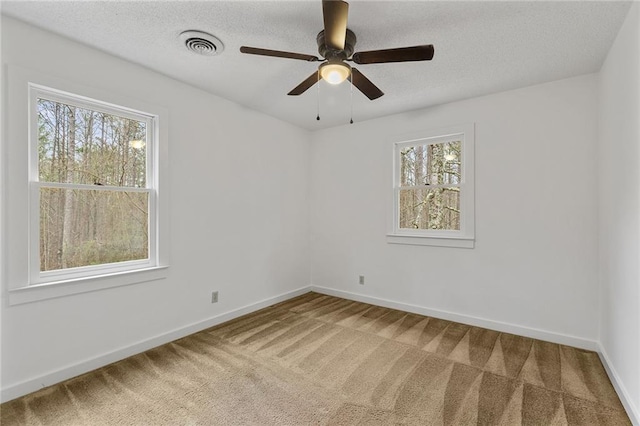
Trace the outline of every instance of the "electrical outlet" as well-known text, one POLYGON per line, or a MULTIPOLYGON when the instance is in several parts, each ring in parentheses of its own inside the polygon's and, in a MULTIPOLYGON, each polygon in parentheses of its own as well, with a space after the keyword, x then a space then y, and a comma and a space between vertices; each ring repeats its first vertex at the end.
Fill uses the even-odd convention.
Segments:
POLYGON ((218 301, 218 291, 213 291, 211 295, 211 303, 217 303, 218 301))
POLYGON ((365 283, 365 279, 364 275, 360 275, 359 278, 359 283, 360 285, 364 285, 365 283))

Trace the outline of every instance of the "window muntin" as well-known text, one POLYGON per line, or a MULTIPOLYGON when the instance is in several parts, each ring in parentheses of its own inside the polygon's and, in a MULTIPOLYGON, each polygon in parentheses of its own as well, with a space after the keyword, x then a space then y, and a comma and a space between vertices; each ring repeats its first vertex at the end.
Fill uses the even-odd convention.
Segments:
POLYGON ((30 170, 32 195, 31 200, 30 282, 35 284, 102 275, 107 273, 139 270, 157 265, 155 226, 156 219, 153 156, 156 120, 155 116, 30 84, 31 155, 30 170))
POLYGON ((388 241, 395 243, 473 247, 474 229, 473 141, 473 124, 430 131, 408 136, 402 141, 394 143, 394 193, 393 216, 388 241), (461 243, 445 243, 444 239, 457 240, 461 243))

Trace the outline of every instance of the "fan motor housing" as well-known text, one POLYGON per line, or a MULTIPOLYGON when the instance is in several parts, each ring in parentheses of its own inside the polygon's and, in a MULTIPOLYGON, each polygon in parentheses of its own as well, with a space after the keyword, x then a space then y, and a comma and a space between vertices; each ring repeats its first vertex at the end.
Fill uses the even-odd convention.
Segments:
POLYGON ((324 58, 328 60, 335 59, 344 60, 352 56, 355 48, 356 40, 357 42, 356 35, 351 30, 347 29, 346 32, 345 42, 345 46, 343 50, 337 50, 331 49, 326 46, 324 30, 320 31, 320 32, 317 36, 318 51, 320 55, 324 58))

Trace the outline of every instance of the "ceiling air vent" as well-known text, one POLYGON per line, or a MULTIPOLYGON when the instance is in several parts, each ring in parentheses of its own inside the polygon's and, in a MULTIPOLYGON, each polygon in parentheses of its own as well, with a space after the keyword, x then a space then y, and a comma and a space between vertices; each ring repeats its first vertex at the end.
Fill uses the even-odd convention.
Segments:
POLYGON ((202 55, 208 56, 219 55, 224 49, 224 45, 219 39, 212 35, 204 32, 191 30, 189 31, 185 31, 180 34, 180 39, 189 51, 202 55))

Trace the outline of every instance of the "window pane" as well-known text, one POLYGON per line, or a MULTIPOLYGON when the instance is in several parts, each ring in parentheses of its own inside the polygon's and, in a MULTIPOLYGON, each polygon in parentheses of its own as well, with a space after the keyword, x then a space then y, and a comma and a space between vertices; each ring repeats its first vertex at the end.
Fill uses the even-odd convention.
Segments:
POLYGON ((148 259, 148 192, 142 192, 83 190, 74 190, 51 188, 40 188, 40 270, 45 271, 142 259, 148 259))
POLYGON ((39 180, 45 182, 106 185, 128 187, 146 187, 146 123, 105 113, 90 110, 44 99, 37 99, 38 117, 38 138, 39 180))
POLYGON ((443 188, 432 188, 434 189, 422 188, 400 190, 399 199, 399 228, 404 229, 458 230, 460 230, 460 188, 456 187, 443 188))
POLYGON ((461 140, 443 143, 419 145, 404 148, 400 153, 400 186, 407 186, 460 184, 461 180, 461 140))

